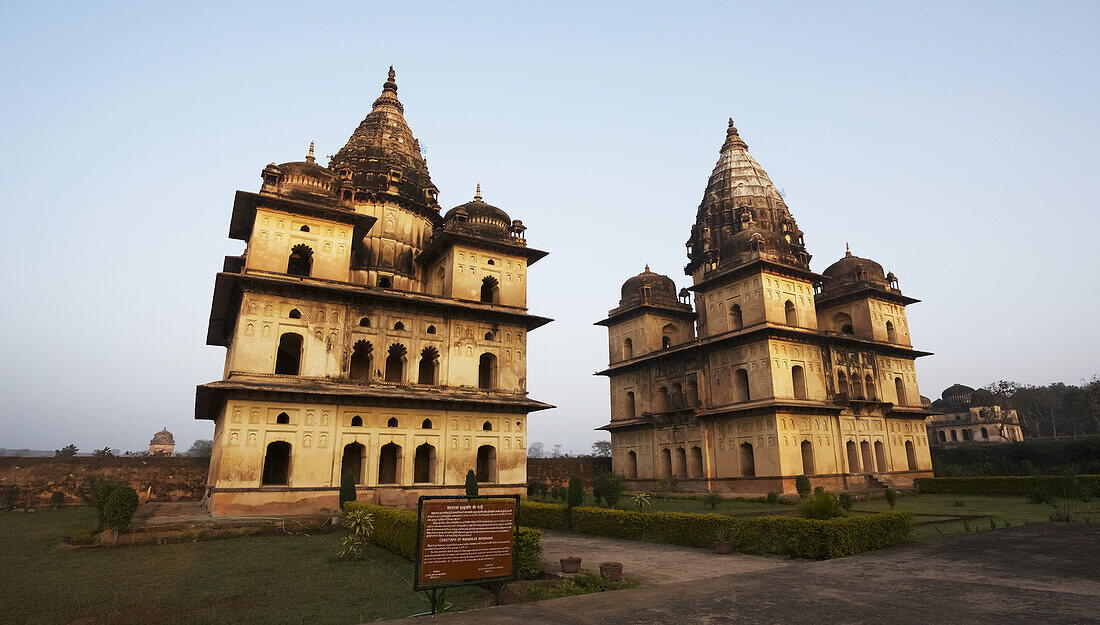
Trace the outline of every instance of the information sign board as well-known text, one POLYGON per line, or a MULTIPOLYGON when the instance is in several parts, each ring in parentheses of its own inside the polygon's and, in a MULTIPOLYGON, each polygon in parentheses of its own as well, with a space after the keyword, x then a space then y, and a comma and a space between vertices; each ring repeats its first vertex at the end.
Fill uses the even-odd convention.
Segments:
POLYGON ((513 557, 518 496, 482 496, 471 499, 466 497, 424 496, 419 501, 417 553, 414 589, 419 591, 461 585, 511 581, 516 578, 513 557))

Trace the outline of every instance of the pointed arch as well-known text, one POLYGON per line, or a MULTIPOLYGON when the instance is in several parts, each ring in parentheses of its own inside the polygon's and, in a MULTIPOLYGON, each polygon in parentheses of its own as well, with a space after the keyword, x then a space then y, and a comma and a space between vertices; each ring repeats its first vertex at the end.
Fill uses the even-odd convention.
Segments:
POLYGON ((308 246, 304 244, 298 244, 291 249, 291 253, 288 259, 286 274, 307 277, 311 275, 313 259, 313 250, 308 246))
POLYGON ((483 353, 479 359, 479 366, 478 387, 482 389, 493 389, 497 387, 497 358, 494 354, 488 353, 483 353))
POLYGON ((730 308, 728 318, 729 330, 734 331, 743 329, 743 319, 741 307, 737 304, 733 304, 730 308))
POLYGON ((388 350, 388 354, 385 365, 385 382, 403 383, 404 379, 404 372, 407 353, 407 349, 403 344, 395 343, 390 346, 388 350))
POLYGON ((792 300, 787 299, 784 305, 785 321, 787 326, 798 326, 798 317, 796 308, 792 300))
POLYGON ((499 303, 499 297, 500 289, 498 280, 492 276, 485 276, 483 279, 480 294, 480 301, 484 303, 496 304, 499 303))
POLYGON ((302 355, 303 339, 302 335, 291 332, 281 334, 277 350, 274 373, 284 375, 299 375, 302 355))
POLYGON ((439 351, 434 347, 429 346, 422 349, 418 370, 418 383, 424 385, 434 385, 438 383, 437 379, 439 366, 439 351))
POLYGON ((373 357, 373 346, 369 341, 361 340, 355 343, 349 365, 349 379, 357 381, 366 382, 370 381, 373 357))

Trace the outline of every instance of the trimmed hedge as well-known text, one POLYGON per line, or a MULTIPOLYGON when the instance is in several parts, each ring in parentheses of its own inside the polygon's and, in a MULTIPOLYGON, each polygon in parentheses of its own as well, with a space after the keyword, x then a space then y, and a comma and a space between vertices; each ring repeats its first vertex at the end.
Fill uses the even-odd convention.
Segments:
POLYGON ((517 514, 517 521, 519 525, 554 530, 568 530, 568 512, 565 506, 556 504, 535 502, 528 500, 521 500, 517 514))
MULTIPOLYGON (((1063 476, 1052 476, 1048 475, 1038 477, 1028 476, 916 478, 913 483, 920 494, 964 494, 989 495, 1028 496, 1034 489, 1038 478, 1053 496, 1059 496, 1062 490, 1063 476)), ((1081 484, 1096 493, 1100 493, 1100 475, 1078 475, 1081 484)))
POLYGON ((601 536, 704 548, 713 546, 719 527, 724 527, 736 551, 748 553, 770 553, 802 558, 822 559, 840 557, 900 544, 909 540, 912 528, 912 514, 905 512, 890 512, 822 520, 816 520, 785 516, 768 516, 737 519, 726 515, 664 512, 643 512, 587 507, 579 507, 572 510, 572 531, 601 536))
MULTIPOLYGON (((415 556, 417 533, 417 515, 415 511, 394 508, 354 501, 344 503, 343 508, 345 512, 351 509, 360 509, 373 515, 374 530, 370 538, 371 542, 409 560, 413 560, 415 556)), ((541 531, 524 527, 518 527, 515 542, 515 565, 519 579, 535 579, 541 572, 541 531)))

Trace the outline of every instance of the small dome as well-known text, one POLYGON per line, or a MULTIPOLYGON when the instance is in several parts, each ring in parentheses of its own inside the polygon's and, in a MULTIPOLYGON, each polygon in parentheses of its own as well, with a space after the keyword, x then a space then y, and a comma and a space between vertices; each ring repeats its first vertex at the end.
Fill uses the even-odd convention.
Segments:
POLYGON ((767 229, 756 227, 748 227, 735 234, 723 242, 719 249, 719 255, 722 261, 733 260, 736 265, 739 256, 751 254, 758 251, 769 255, 788 256, 794 255, 795 251, 786 239, 785 235, 767 229))
POLYGON ((969 405, 975 389, 961 384, 954 384, 943 391, 941 397, 946 403, 953 404, 969 405))
POLYGON ((677 297, 677 290, 674 282, 670 277, 652 272, 647 265, 642 273, 628 279, 624 283, 621 290, 621 296, 620 307, 630 304, 668 304, 675 305, 679 304, 677 297), (645 291, 648 286, 648 295, 645 291))
POLYGON ((922 395, 920 397, 921 405, 925 407, 929 407, 932 405, 932 401, 927 397, 922 395))
POLYGON ((972 406, 979 407, 992 406, 996 405, 996 398, 991 391, 984 389, 975 389, 970 397, 970 403, 972 406))
POLYGON ((444 215, 444 223, 449 224, 457 219, 464 223, 463 228, 479 235, 493 237, 511 239, 510 230, 513 223, 508 214, 504 211, 483 201, 479 184, 473 201, 454 207, 444 215))
POLYGON ((154 435, 150 442, 151 445, 174 445, 174 436, 165 428, 155 434, 154 435))
POLYGON ((888 284, 884 270, 880 264, 872 260, 852 255, 850 251, 846 251, 845 256, 825 269, 823 273, 825 279, 825 290, 841 286, 863 282, 884 286, 888 284))

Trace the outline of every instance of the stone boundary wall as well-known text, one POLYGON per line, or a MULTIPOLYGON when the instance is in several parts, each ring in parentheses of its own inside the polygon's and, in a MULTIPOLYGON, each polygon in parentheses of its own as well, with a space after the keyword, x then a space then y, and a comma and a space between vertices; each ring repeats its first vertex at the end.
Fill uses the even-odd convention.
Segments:
POLYGON ((602 472, 611 470, 611 457, 593 457, 563 458, 527 458, 527 471, 528 483, 535 482, 542 482, 547 483, 551 486, 566 486, 571 476, 578 476, 583 479, 587 488, 593 486, 597 476, 602 472))
POLYGON ((86 503, 86 483, 92 478, 111 481, 133 487, 139 494, 140 500, 165 501, 199 500, 205 492, 209 462, 209 458, 181 457, 76 457, 68 459, 35 457, 0 457, 0 489, 5 490, 10 484, 19 488, 19 506, 39 506, 49 504, 52 493, 58 491, 63 492, 67 506, 86 503))

